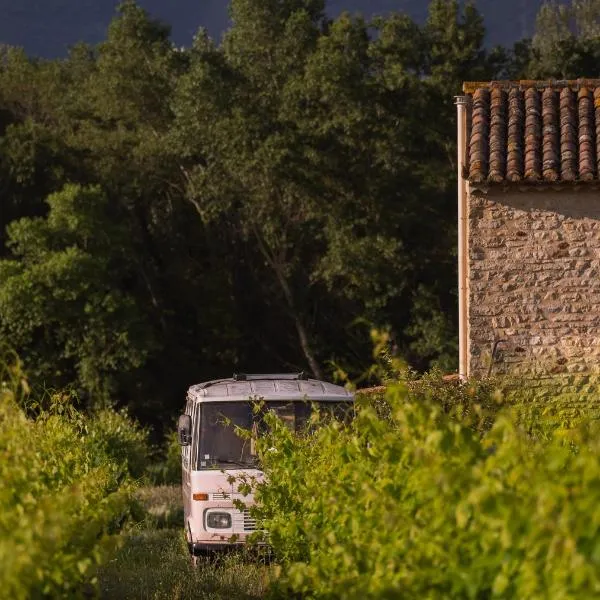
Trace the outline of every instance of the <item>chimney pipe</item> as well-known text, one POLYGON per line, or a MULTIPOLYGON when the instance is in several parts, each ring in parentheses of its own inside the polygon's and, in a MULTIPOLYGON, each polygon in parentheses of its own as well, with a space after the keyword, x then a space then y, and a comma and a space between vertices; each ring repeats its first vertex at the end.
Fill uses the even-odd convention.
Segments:
POLYGON ((470 96, 456 96, 455 101, 457 109, 457 174, 458 196, 458 295, 459 321, 459 378, 464 381, 468 376, 468 337, 467 332, 468 322, 467 307, 468 303, 467 260, 468 221, 466 181, 463 176, 463 172, 467 149, 467 108, 470 102, 470 96))

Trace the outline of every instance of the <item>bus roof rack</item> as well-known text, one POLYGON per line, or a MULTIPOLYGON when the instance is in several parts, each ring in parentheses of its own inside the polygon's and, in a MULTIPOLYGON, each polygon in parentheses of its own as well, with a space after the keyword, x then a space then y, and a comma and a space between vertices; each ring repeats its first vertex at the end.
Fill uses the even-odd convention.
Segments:
POLYGON ((204 382, 193 385, 188 389, 188 397, 196 401, 240 401, 255 396, 263 397, 267 399, 303 399, 307 396, 319 400, 344 400, 354 396, 342 386, 337 385, 324 381, 315 380, 308 372, 301 372, 260 374, 254 373, 234 373, 232 377, 204 382))
POLYGON ((301 380, 306 381, 310 379, 309 374, 304 371, 297 373, 285 373, 263 374, 234 373, 232 377, 232 381, 242 381, 267 380, 277 379, 288 380, 301 380))

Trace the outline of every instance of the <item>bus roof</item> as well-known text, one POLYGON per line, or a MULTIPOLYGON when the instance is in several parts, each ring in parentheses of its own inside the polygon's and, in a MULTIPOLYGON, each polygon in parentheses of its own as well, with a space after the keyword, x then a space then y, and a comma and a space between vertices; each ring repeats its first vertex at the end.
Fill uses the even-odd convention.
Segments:
POLYGON ((353 401, 353 393, 341 386, 309 378, 301 374, 292 374, 235 375, 231 378, 209 381, 191 386, 188 391, 188 398, 198 402, 223 401, 242 401, 257 397, 267 400, 281 400, 348 401, 353 401))

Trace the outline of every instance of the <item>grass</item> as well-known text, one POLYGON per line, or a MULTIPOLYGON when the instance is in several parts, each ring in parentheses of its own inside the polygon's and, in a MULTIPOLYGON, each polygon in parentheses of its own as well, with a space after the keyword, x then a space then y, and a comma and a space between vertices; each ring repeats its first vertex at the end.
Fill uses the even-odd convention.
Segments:
POLYGON ((253 561, 241 553, 232 554, 201 560, 196 568, 192 566, 183 532, 180 488, 172 485, 141 489, 138 497, 147 514, 146 520, 135 529, 128 532, 123 546, 113 560, 103 567, 98 576, 100 599, 141 600, 184 600, 192 598, 206 600, 248 600, 264 597, 272 572, 269 567, 253 561))
POLYGON ((143 526, 148 529, 176 528, 181 530, 184 521, 181 486, 160 485, 141 488, 137 494, 137 498, 146 516, 143 526))

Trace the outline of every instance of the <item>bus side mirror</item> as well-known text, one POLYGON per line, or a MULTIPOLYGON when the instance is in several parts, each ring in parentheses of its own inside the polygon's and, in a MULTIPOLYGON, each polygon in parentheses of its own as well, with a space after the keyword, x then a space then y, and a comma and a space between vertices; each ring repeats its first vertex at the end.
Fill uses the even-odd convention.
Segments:
POLYGON ((180 446, 187 446, 191 444, 192 438, 191 434, 192 426, 191 416, 186 414, 182 414, 179 418, 177 427, 179 442, 180 446))

